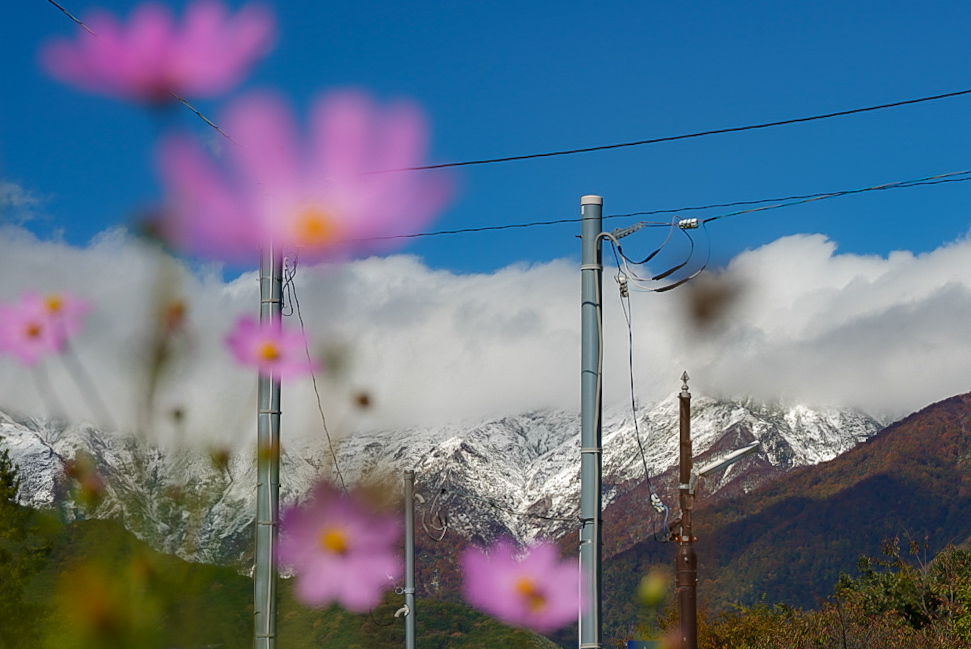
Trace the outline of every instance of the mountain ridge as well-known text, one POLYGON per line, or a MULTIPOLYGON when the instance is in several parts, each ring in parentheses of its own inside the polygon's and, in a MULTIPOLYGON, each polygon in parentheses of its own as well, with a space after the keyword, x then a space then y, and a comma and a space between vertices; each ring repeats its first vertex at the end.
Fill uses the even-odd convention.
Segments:
MULTIPOLYGON (((246 565, 250 550, 256 479, 254 458, 248 454, 231 455, 217 468, 205 454, 181 450, 167 452, 84 424, 63 425, 42 419, 0 416, 0 437, 22 469, 21 502, 34 507, 61 507, 67 515, 118 519, 157 549, 197 561, 246 565), (90 512, 71 500, 64 467, 80 453, 89 455, 105 483, 103 502, 90 512)), ((558 539, 574 530, 578 516, 579 415, 569 411, 542 411, 488 419, 476 423, 356 433, 339 441, 336 451, 343 478, 349 484, 373 481, 395 490, 405 468, 417 471, 419 493, 440 512, 422 511, 428 519, 447 510, 451 530, 467 540, 486 543, 505 535, 525 543, 540 537, 558 539)), ((876 433, 880 423, 858 412, 812 410, 802 407, 785 409, 698 397, 693 400, 694 446, 698 462, 755 438, 764 442, 758 456, 742 462, 732 474, 707 487, 713 495, 745 492, 792 469, 834 457, 876 433)), ((604 508, 643 488, 645 463, 664 500, 672 505, 677 501, 665 477, 677 460, 678 401, 673 398, 637 411, 637 426, 645 454, 642 462, 630 411, 610 410, 604 413, 603 432, 604 508)), ((323 441, 295 440, 289 443, 284 439, 281 474, 281 501, 300 502, 319 478, 334 479, 329 449, 323 441)), ((605 557, 626 548, 634 539, 612 545, 605 557)))
MULTIPOLYGON (((744 495, 699 503, 693 518, 693 530, 697 537, 699 600, 710 609, 720 610, 735 604, 780 603, 810 609, 830 595, 840 573, 855 575, 860 556, 882 556, 882 542, 896 538, 917 543, 922 553, 933 557, 949 544, 961 545, 971 542, 971 421, 971 392, 939 401, 891 425, 846 452, 818 465, 798 468, 744 495)), ((644 540, 615 555, 604 578, 612 585, 606 597, 615 622, 637 612, 631 608, 638 575, 657 563, 671 565, 675 548, 644 540)))

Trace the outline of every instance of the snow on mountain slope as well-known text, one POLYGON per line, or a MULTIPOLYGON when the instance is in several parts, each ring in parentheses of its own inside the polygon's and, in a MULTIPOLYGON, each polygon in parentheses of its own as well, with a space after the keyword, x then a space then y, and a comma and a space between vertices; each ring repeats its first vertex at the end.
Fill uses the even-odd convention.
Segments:
MULTIPOLYGON (((156 548, 198 561, 246 565, 250 555, 256 494, 255 458, 238 454, 219 467, 206 454, 186 451, 164 453, 135 439, 81 425, 65 425, 37 419, 19 419, 0 413, 0 445, 9 449, 22 474, 21 502, 35 507, 60 508, 66 516, 114 517, 156 548), (64 464, 81 453, 89 455, 106 484, 103 500, 92 512, 70 499, 70 481, 64 477, 64 464)), ((374 481, 398 490, 404 469, 414 469, 429 517, 447 511, 450 528, 466 538, 489 540, 504 533, 524 542, 540 536, 557 538, 574 529, 579 511, 579 414, 561 411, 547 411, 437 427, 355 433, 336 445, 339 469, 347 485, 374 481)), ((877 432, 881 424, 863 414, 844 411, 816 411, 803 407, 784 409, 697 397, 692 402, 692 433, 695 458, 721 453, 753 439, 761 440, 760 461, 727 473, 707 490, 717 493, 734 485, 748 489, 768 478, 752 473, 767 465, 777 472, 829 460, 877 432)), ((643 482, 644 462, 655 479, 678 462, 678 400, 673 396, 652 408, 637 411, 637 426, 645 455, 642 462, 630 410, 603 413, 603 507, 643 482)), ((284 419, 281 483, 282 502, 298 502, 321 477, 337 481, 330 450, 325 441, 288 443, 284 419)))

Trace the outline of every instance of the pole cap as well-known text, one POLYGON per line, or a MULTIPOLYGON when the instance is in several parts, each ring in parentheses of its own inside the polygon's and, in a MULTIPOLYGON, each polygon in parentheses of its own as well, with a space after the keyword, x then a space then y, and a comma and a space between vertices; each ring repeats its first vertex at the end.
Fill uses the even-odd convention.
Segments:
POLYGON ((585 195, 581 197, 581 205, 603 205, 603 198, 598 195, 585 195))

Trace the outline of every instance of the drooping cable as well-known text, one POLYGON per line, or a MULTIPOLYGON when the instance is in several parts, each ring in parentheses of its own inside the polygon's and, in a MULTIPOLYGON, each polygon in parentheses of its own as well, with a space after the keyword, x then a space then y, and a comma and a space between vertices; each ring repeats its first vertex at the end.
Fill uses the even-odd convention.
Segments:
MULTIPOLYGON (((338 457, 328 427, 316 378, 316 372, 311 371, 312 386, 314 391, 323 429, 333 461, 334 468, 339 480, 342 489, 345 493, 349 493, 339 465, 338 457)), ((293 302, 304 339, 305 350, 308 363, 313 363, 307 340, 305 324, 303 319, 298 296, 296 284, 292 279, 297 267, 289 265, 289 259, 286 257, 284 267, 284 276, 290 275, 289 282, 291 286, 293 302)))
POLYGON ((667 527, 669 515, 668 508, 659 497, 652 483, 644 449, 639 430, 639 425, 637 413, 634 373, 632 327, 632 311, 626 279, 621 270, 620 256, 616 243, 612 247, 618 266, 618 274, 616 278, 619 285, 619 296, 627 327, 630 398, 632 418, 635 436, 645 478, 650 494, 650 499, 652 506, 658 514, 664 514, 662 536, 658 537, 656 524, 653 531, 654 541, 665 542, 671 534, 667 527))
MULTIPOLYGON (((447 514, 443 516, 439 510, 435 513, 430 524, 426 521, 426 515, 429 510, 435 511, 441 496, 448 492, 445 488, 440 487, 429 506, 425 507, 425 500, 416 494, 416 496, 422 505, 421 523, 423 530, 428 538, 436 542, 441 542, 444 538, 448 529, 448 518, 447 514), (431 529, 441 533, 438 537, 431 533, 431 529), (435 518, 442 524, 440 526, 436 526, 435 518)), ((442 476, 442 486, 448 478, 448 471, 442 476)))
MULTIPOLYGON (((707 269, 711 256, 711 248, 710 241, 707 236, 707 226, 701 222, 701 226, 705 233, 708 244, 706 258, 704 262, 691 274, 672 283, 659 287, 651 285, 651 282, 666 278, 686 265, 694 253, 694 239, 688 236, 692 246, 687 259, 673 268, 651 277, 642 277, 630 266, 639 265, 631 262, 624 253, 618 239, 611 233, 602 233, 602 237, 610 241, 613 247, 619 273, 623 274, 629 289, 634 289, 646 292, 665 292, 677 288, 694 279, 707 269)), ((662 246, 647 258, 651 258, 666 246, 670 239, 669 237, 662 246)), ((679 225, 685 221, 681 220, 679 225)))

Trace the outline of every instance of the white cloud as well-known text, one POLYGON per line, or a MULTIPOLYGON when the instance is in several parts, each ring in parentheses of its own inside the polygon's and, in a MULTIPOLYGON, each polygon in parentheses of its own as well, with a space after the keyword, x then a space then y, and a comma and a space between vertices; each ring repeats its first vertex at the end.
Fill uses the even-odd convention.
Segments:
MULTIPOLYGON (((698 324, 688 317, 689 290, 632 294, 635 378, 640 403, 649 404, 678 390, 682 370, 688 370, 696 394, 753 396, 761 400, 858 407, 881 416, 900 416, 936 400, 971 389, 971 343, 967 334, 971 313, 971 243, 962 241, 921 256, 897 252, 885 258, 838 254, 833 244, 819 236, 795 236, 737 256, 724 273, 740 290, 721 319, 698 324)), ((510 267, 488 275, 458 275, 428 268, 411 255, 362 260, 337 267, 301 267, 296 279, 297 295, 313 349, 331 360, 318 383, 331 430, 340 434, 356 426, 397 426, 465 419, 552 406, 576 408, 579 402, 580 304, 579 269, 565 261, 510 267), (352 404, 362 391, 370 396, 374 407, 362 415, 352 404)), ((155 305, 174 296, 187 297, 190 333, 180 344, 180 354, 159 394, 159 412, 181 407, 186 414, 184 434, 193 439, 249 439, 255 427, 255 376, 233 364, 221 343, 236 314, 258 312, 258 284, 255 272, 225 283, 217 272, 191 272, 183 264, 144 248, 118 232, 107 233, 84 249, 38 239, 11 226, 0 231, 0 301, 12 300, 24 290, 75 292, 95 305, 75 350, 118 421, 133 425, 155 305)), ((610 272, 605 272, 605 346, 604 383, 607 404, 628 400, 627 328, 610 272)), ((39 399, 30 371, 7 358, 0 359, 0 407, 44 414, 51 401, 39 399)), ((321 434, 312 383, 305 380, 284 385, 283 402, 285 434, 321 434)), ((44 366, 59 400, 75 418, 93 418, 93 412, 63 365, 52 358, 44 366)), ((163 421, 158 430, 171 434, 172 426, 163 421)), ((287 326, 300 326, 295 315, 287 319, 287 326)))
POLYGON ((0 179, 0 222, 23 224, 37 218, 39 210, 45 202, 43 198, 14 182, 7 180, 0 179))

